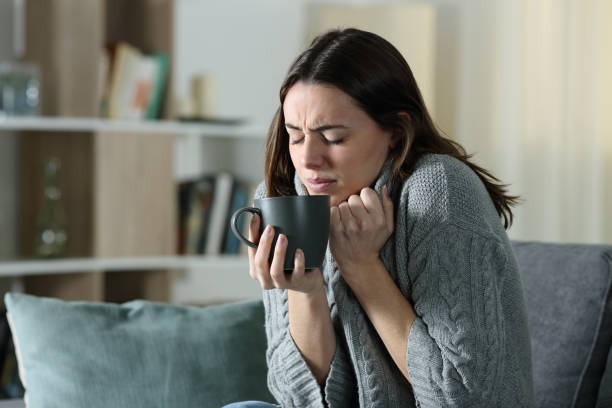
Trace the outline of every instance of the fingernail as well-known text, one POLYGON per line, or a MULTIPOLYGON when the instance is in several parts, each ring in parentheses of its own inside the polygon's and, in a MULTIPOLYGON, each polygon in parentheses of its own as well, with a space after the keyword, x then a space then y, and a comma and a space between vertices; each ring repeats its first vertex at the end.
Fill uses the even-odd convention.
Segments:
POLYGON ((278 238, 278 242, 281 244, 285 244, 286 240, 285 235, 281 234, 280 234, 278 238))
POLYGON ((303 257, 303 253, 301 249, 297 249, 295 253, 295 256, 296 260, 301 260, 303 257))
POLYGON ((271 226, 269 225, 267 226, 266 227, 264 232, 266 235, 271 233, 271 226))

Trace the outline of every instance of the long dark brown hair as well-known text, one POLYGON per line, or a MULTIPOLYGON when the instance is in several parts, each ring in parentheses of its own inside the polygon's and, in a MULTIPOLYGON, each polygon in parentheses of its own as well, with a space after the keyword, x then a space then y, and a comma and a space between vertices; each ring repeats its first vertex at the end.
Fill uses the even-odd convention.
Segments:
POLYGON ((266 144, 265 175, 268 193, 271 197, 295 194, 294 181, 295 169, 289 155, 289 137, 285 127, 283 104, 289 89, 299 81, 310 83, 333 85, 353 98, 360 107, 383 129, 393 133, 394 146, 389 153, 392 161, 391 179, 395 182, 402 182, 412 174, 415 165, 422 156, 428 153, 449 155, 468 165, 483 182, 506 229, 512 224, 513 216, 511 208, 519 202, 519 197, 508 195, 507 186, 503 184, 487 170, 471 162, 471 157, 460 144, 443 136, 434 124, 427 110, 420 91, 409 66, 399 51, 390 43, 378 35, 353 28, 329 31, 315 38, 311 44, 292 64, 280 89, 280 105, 270 126, 266 144))

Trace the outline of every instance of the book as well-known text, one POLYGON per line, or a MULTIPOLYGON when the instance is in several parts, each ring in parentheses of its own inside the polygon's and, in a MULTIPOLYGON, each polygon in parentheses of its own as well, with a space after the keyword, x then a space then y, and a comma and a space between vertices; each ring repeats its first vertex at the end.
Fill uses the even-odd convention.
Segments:
POLYGON ((99 99, 99 114, 102 118, 107 116, 107 108, 109 87, 108 84, 110 80, 110 74, 111 52, 108 48, 103 48, 99 56, 98 67, 99 67, 98 76, 97 91, 99 99))
POLYGON ((211 208, 214 191, 214 178, 210 176, 204 176, 196 181, 187 183, 183 185, 183 192, 180 191, 179 202, 180 210, 183 214, 181 221, 180 235, 182 236, 182 245, 179 246, 179 253, 195 255, 202 253, 205 243, 209 215, 211 208))
POLYGON ((234 179, 232 175, 226 172, 220 172, 216 176, 212 203, 208 225, 206 239, 205 249, 204 253, 208 255, 217 255, 221 253, 223 245, 225 241, 225 236, 227 229, 227 225, 233 191, 234 179))
POLYGON ((113 77, 118 76, 112 71, 119 70, 120 62, 117 52, 117 44, 109 44, 103 48, 99 61, 99 71, 98 86, 102 91, 99 109, 99 113, 100 117, 109 117, 109 106, 111 90, 113 87, 113 77))
POLYGON ((105 108, 105 117, 114 118, 118 117, 120 94, 125 93, 125 89, 129 74, 127 72, 131 70, 130 66, 134 65, 134 61, 138 58, 137 55, 138 51, 133 47, 125 42, 110 46, 111 64, 105 108))
POLYGON ((198 183, 197 192, 202 203, 201 212, 201 217, 202 221, 200 226, 199 237, 197 248, 197 253, 202 254, 204 253, 208 237, 208 230, 211 216, 215 187, 216 189, 215 177, 212 175, 207 175, 202 177, 198 183))
POLYGON ((190 200, 190 206, 188 214, 184 221, 184 227, 182 233, 183 237, 182 254, 198 254, 198 244, 202 222, 201 213, 202 204, 194 195, 190 200))
POLYGON ((178 184, 177 193, 177 211, 178 209, 177 218, 176 241, 177 245, 176 250, 177 254, 185 254, 186 228, 186 222, 190 209, 191 189, 195 182, 191 180, 188 181, 183 181, 178 184))
MULTIPOLYGON (((231 218, 236 211, 248 205, 248 191, 246 187, 240 183, 235 183, 230 210, 228 216, 226 231, 226 238, 223 251, 226 254, 239 254, 239 248, 242 243, 239 239, 233 232, 231 228, 231 218)), ((242 232, 246 216, 244 213, 237 221, 238 230, 242 232)), ((248 234, 244 236, 248 238, 248 234)))
POLYGON ((143 119, 149 115, 157 115, 160 107, 167 74, 167 58, 164 54, 144 55, 135 47, 127 43, 122 42, 110 48, 112 57, 108 87, 103 105, 104 115, 109 118, 124 119, 143 119))
POLYGON ((159 118, 161 114, 164 92, 166 85, 166 80, 168 72, 168 56, 163 53, 157 53, 150 56, 150 58, 154 59, 156 63, 156 71, 155 78, 153 83, 148 105, 145 114, 145 118, 150 119, 155 119, 159 118))

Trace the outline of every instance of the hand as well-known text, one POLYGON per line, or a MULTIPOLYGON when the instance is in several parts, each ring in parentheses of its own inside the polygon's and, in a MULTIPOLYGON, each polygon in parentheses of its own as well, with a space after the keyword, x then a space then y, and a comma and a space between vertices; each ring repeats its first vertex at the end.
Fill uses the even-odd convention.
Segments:
POLYGON ((287 246, 287 238, 284 234, 280 234, 277 240, 271 265, 269 265, 269 256, 274 236, 274 228, 268 225, 260 238, 259 231, 260 218, 256 213, 251 220, 249 231, 249 238, 251 242, 258 243, 258 249, 249 247, 248 251, 250 268, 249 273, 252 278, 258 281, 264 290, 275 289, 288 289, 304 293, 313 293, 318 290, 325 289, 322 274, 319 268, 306 272, 304 255, 302 250, 298 248, 294 261, 294 271, 290 274, 285 274, 284 265, 287 246))
POLYGON ((359 195, 352 195, 345 201, 336 206, 330 208, 330 248, 342 274, 347 283, 356 278, 351 272, 362 270, 364 266, 373 265, 379 260, 379 251, 392 233, 394 228, 393 203, 388 193, 387 186, 383 186, 382 203, 373 189, 369 188, 362 189, 359 195))

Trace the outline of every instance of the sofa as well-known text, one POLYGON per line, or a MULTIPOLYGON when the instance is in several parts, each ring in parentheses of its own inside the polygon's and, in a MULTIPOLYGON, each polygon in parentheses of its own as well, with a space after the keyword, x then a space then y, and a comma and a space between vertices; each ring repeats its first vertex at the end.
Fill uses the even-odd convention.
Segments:
MULTIPOLYGON (((5 299, 26 392, 30 407, 218 407, 230 402, 242 400, 275 401, 266 388, 264 313, 261 301, 249 301, 201 308, 163 304, 138 300, 120 305, 85 302, 70 302, 9 293, 5 299)), ((522 275, 531 336, 535 395, 538 407, 612 407, 612 247, 599 245, 569 245, 528 242, 513 242, 522 275)), ((0 401, 0 408, 23 407, 24 401, 0 401)))

